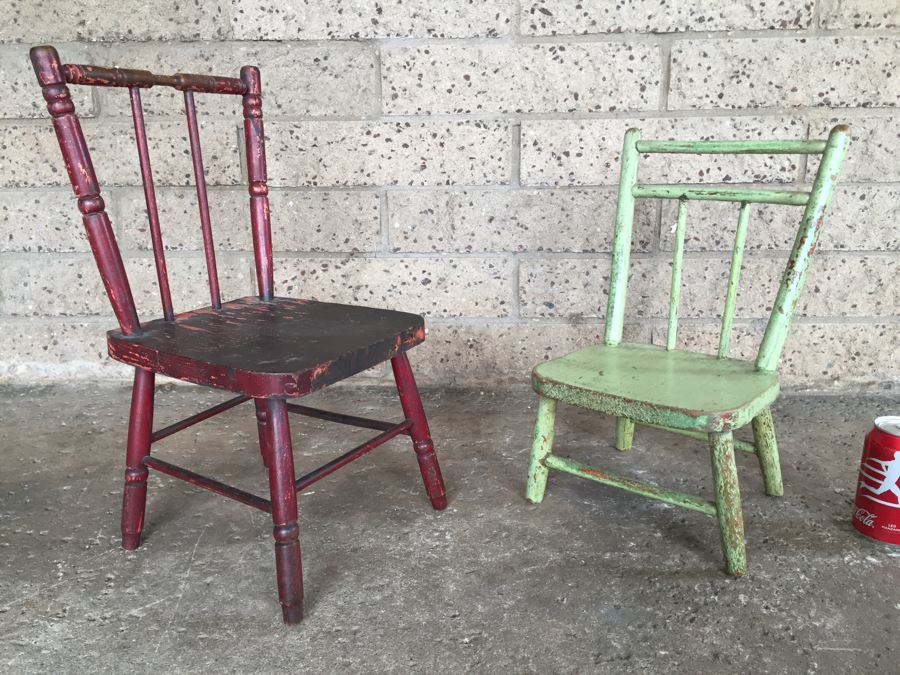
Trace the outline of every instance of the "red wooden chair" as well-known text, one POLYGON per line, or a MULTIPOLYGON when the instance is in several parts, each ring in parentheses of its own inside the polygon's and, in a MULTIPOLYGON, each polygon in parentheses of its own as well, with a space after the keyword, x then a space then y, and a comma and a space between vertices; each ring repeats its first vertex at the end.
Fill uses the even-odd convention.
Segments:
POLYGON ((430 502, 436 511, 446 508, 444 485, 417 387, 405 351, 424 340, 424 320, 418 315, 380 309, 275 297, 259 68, 243 66, 239 79, 189 74, 157 75, 146 71, 63 64, 53 46, 33 47, 30 57, 49 110, 91 247, 120 328, 107 333, 110 356, 135 367, 128 435, 122 517, 122 547, 137 549, 143 525, 148 473, 151 468, 272 514, 278 590, 285 623, 302 621, 303 594, 296 493, 399 434, 410 435, 430 502), (164 318, 140 323, 129 283, 67 84, 128 87, 164 318), (155 86, 168 86, 183 92, 211 296, 211 306, 175 314, 172 306, 139 90, 155 86), (194 98, 194 92, 242 96, 252 234, 259 295, 221 302, 194 98), (151 444, 251 399, 255 402, 261 455, 269 473, 270 501, 151 456, 151 444), (404 416, 401 422, 387 422, 330 412, 288 402, 390 359, 404 416), (379 435, 301 477, 295 476, 288 412, 380 431, 379 435), (155 373, 237 393, 236 397, 159 430, 152 431, 155 373))

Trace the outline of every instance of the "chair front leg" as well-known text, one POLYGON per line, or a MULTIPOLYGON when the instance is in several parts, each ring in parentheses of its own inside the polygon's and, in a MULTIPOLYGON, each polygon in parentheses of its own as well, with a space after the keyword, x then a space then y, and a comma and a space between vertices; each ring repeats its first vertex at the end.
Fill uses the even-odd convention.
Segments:
POLYGON ((545 458, 551 453, 555 430, 555 419, 557 407, 557 400, 540 396, 536 420, 533 435, 533 440, 526 484, 526 499, 533 503, 540 503, 543 499, 550 470, 543 463, 545 458))
POLYGON ((709 434, 712 467, 716 497, 716 508, 728 574, 742 577, 746 569, 744 531, 741 502, 737 471, 735 462, 732 432, 709 434))
POLYGON ((753 432, 756 451, 764 481, 766 494, 770 496, 783 496, 783 489, 780 462, 771 408, 768 408, 754 418, 751 423, 753 432))
POLYGON ((271 500, 278 591, 284 622, 288 624, 300 623, 303 617, 303 586, 294 467, 287 408, 283 399, 266 399, 266 421, 259 426, 261 437, 264 433, 269 443, 263 454, 268 460, 268 471, 271 500))
POLYGON ((150 453, 153 413, 155 372, 136 367, 133 385, 127 443, 121 524, 122 547, 127 550, 133 550, 139 547, 143 526, 146 501, 148 470, 143 461, 150 453))
POLYGON ((635 425, 633 421, 625 417, 616 417, 616 449, 622 452, 630 450, 632 446, 635 425))
POLYGON ((427 494, 435 510, 443 510, 447 504, 443 479, 419 393, 407 355, 402 353, 390 360, 402 409, 406 418, 413 421, 410 433, 427 494))

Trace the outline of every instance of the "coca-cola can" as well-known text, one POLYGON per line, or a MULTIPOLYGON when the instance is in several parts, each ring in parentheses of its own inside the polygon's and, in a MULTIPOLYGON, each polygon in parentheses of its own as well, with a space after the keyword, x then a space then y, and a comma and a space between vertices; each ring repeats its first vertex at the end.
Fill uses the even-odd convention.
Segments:
POLYGON ((867 537, 890 544, 900 545, 900 416, 883 416, 875 419, 873 428, 866 436, 861 460, 853 521, 854 527, 867 537))

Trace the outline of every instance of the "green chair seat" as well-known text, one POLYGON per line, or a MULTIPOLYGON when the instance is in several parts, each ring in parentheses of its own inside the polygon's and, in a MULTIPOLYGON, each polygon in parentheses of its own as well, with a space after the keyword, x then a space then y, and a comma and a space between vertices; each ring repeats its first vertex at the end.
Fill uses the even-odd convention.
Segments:
POLYGON ((757 370, 753 362, 677 350, 669 350, 655 345, 621 343, 617 345, 594 345, 540 364, 533 369, 532 384, 536 393, 570 404, 630 419, 636 422, 681 429, 720 432, 742 427, 775 401, 779 390, 777 373, 757 370))

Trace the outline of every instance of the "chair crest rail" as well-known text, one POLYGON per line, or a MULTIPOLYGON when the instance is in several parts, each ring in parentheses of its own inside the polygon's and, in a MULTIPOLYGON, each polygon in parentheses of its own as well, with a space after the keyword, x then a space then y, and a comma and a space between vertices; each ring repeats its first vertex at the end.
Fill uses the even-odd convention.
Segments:
POLYGON ((79 85, 150 88, 154 86, 168 86, 180 91, 189 91, 205 93, 242 95, 246 93, 246 86, 241 79, 207 75, 184 73, 177 73, 173 75, 161 75, 144 70, 74 64, 64 64, 62 68, 67 83, 79 85))

